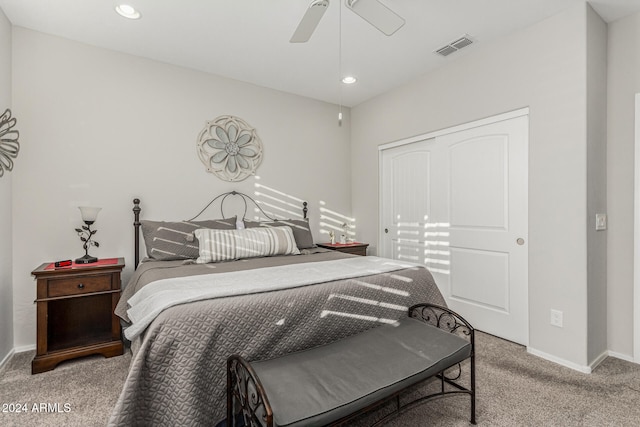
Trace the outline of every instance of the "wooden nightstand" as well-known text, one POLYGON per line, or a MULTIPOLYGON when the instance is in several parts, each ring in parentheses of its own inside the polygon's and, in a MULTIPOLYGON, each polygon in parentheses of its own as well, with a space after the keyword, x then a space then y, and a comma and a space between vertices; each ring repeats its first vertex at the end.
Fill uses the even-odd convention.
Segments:
POLYGON ((356 242, 343 244, 339 243, 332 244, 330 243, 321 243, 316 245, 319 247, 334 250, 341 252, 346 253, 357 255, 366 256, 366 251, 369 244, 356 242))
POLYGON ((121 272, 125 265, 123 258, 101 259, 97 263, 80 265, 74 263, 71 267, 54 269, 53 263, 44 263, 32 272, 37 281, 37 351, 32 363, 32 375, 54 369, 61 361, 94 354, 101 354, 107 357, 123 355, 120 321, 114 313, 121 291, 121 272))

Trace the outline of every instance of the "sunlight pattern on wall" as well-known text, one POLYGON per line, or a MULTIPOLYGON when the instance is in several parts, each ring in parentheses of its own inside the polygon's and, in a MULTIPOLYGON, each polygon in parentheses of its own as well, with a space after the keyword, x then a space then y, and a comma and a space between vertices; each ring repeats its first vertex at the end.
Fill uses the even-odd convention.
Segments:
POLYGON ((341 234, 345 234, 347 241, 355 241, 356 229, 356 219, 327 208, 325 201, 319 201, 320 209, 320 233, 328 235, 332 230, 335 234, 337 243, 341 234))
MULTIPOLYGON (((298 197, 264 185, 259 182, 260 177, 256 176, 254 186, 254 198, 259 206, 263 209, 266 214, 274 218, 287 219, 302 219, 303 215, 302 208, 304 200, 298 197)), ((257 207, 254 211, 254 215, 253 219, 257 221, 263 221, 268 220, 257 207)))
MULTIPOLYGON (((247 219, 258 221, 268 221, 270 217, 276 219, 300 219, 304 218, 303 205, 307 200, 288 193, 262 183, 260 176, 255 176, 253 197, 259 207, 254 208, 252 212, 247 214, 247 219)), ((344 234, 348 243, 355 241, 356 229, 356 219, 330 208, 325 201, 321 200, 317 203, 319 215, 315 214, 312 220, 318 220, 319 227, 318 231, 321 237, 317 237, 319 242, 329 242, 329 232, 334 232, 336 242, 340 242, 340 236, 344 234)), ((316 207, 311 203, 312 208, 316 207)))

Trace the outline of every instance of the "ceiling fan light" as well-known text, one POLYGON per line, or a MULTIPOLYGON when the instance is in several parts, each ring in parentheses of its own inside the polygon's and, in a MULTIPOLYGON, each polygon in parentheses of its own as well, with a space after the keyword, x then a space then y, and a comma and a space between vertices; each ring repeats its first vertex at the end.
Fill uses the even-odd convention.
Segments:
POLYGON ((139 19, 141 16, 140 12, 138 11, 133 7, 129 5, 125 4, 121 4, 117 6, 116 5, 115 9, 118 14, 126 18, 136 20, 134 19, 139 19))
POLYGON ((342 78, 342 83, 349 85, 357 82, 357 78, 353 76, 344 76, 346 77, 342 78))
POLYGON ((377 0, 345 0, 346 6, 354 12, 389 37, 405 24, 405 20, 386 6, 377 0))

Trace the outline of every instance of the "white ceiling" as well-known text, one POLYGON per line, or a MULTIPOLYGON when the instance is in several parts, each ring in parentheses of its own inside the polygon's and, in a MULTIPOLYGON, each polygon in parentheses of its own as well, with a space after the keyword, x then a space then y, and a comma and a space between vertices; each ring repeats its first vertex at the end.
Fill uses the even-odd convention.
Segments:
MULTIPOLYGON (((290 44, 289 39, 312 0, 121 0, 141 10, 142 19, 135 21, 122 18, 113 10, 118 0, 0 0, 0 7, 14 25, 110 49, 174 64, 324 101, 354 106, 461 56, 487 42, 531 25, 586 0, 380 0, 405 19, 407 24, 391 37, 386 36, 349 10, 338 0, 333 0, 310 41, 304 44, 290 44), (470 34, 476 43, 445 58, 432 52, 464 34, 470 34), (350 87, 340 84, 338 54, 340 13, 342 17, 342 74, 356 75, 359 81, 350 87)), ((640 10, 640 0, 592 0, 591 5, 608 23, 640 10)))

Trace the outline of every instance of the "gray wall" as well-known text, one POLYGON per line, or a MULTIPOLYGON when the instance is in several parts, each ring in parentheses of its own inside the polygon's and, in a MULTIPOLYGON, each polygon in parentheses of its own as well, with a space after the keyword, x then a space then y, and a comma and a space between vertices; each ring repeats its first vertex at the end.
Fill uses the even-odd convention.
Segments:
MULTIPOLYGON (((0 318, 0 361, 1 363, 13 348, 12 272, 12 178, 13 172, 6 173, 0 180, 0 318)), ((11 108, 11 71, 12 57, 11 42, 11 24, 0 8, 0 115, 7 108, 11 108)), ((20 157, 15 167, 20 167, 20 157)))
POLYGON ((606 213, 606 137, 607 55, 607 25, 589 5, 587 12, 587 182, 587 218, 586 231, 587 235, 588 297, 587 319, 588 323, 588 362, 592 362, 607 355, 606 262, 607 258, 606 231, 595 231, 595 217, 597 213, 606 213))
POLYGON ((609 24, 608 53, 608 97, 607 156, 607 204, 609 217, 607 282, 608 282, 607 306, 608 312, 608 346, 611 351, 629 357, 633 354, 633 274, 634 186, 634 126, 635 94, 640 92, 640 13, 609 24))
MULTIPOLYGON (((309 202, 312 229, 317 240, 327 238, 320 234, 319 217, 320 202, 329 210, 348 215, 351 201, 349 181, 349 110, 341 128, 337 124, 337 106, 216 76, 82 44, 21 28, 13 28, 13 96, 16 115, 20 116, 23 145, 20 169, 15 171, 13 186, 14 230, 15 234, 13 263, 15 342, 16 347, 35 344, 35 285, 29 273, 42 262, 77 257, 83 254, 81 243, 73 229, 81 224, 77 206, 88 204, 103 207, 95 225, 100 248, 91 250, 91 254, 103 257, 126 257, 126 281, 132 269, 133 237, 131 199, 141 197, 144 217, 148 219, 181 220, 191 218, 216 194, 234 189, 253 194, 257 191, 292 204, 287 209, 300 212, 302 199, 309 202), (263 162, 257 172, 260 179, 249 178, 241 183, 227 183, 206 172, 196 153, 196 139, 206 122, 222 115, 234 115, 242 118, 257 129, 264 145, 263 162)), ((217 209, 207 214, 219 217, 217 209)))
MULTIPOLYGON (((474 50, 458 57, 452 54, 442 68, 352 109, 352 171, 353 215, 358 218, 362 239, 374 243, 378 241, 378 145, 529 106, 530 110, 529 175, 529 280, 530 348, 538 353, 580 368, 587 367, 592 361, 587 353, 587 223, 593 223, 587 212, 587 60, 587 18, 590 8, 582 4, 525 30, 487 45, 478 44, 474 50), (551 308, 564 311, 564 328, 551 327, 549 317, 551 308)), ((597 43, 601 43, 603 23, 591 23, 597 43)), ((601 124, 589 132, 595 139, 601 131, 601 124)), ((599 69, 594 69, 589 78, 596 78, 599 69)), ((591 87, 602 88, 598 82, 591 81, 591 87)), ((602 248, 593 248, 601 254, 602 248)))

